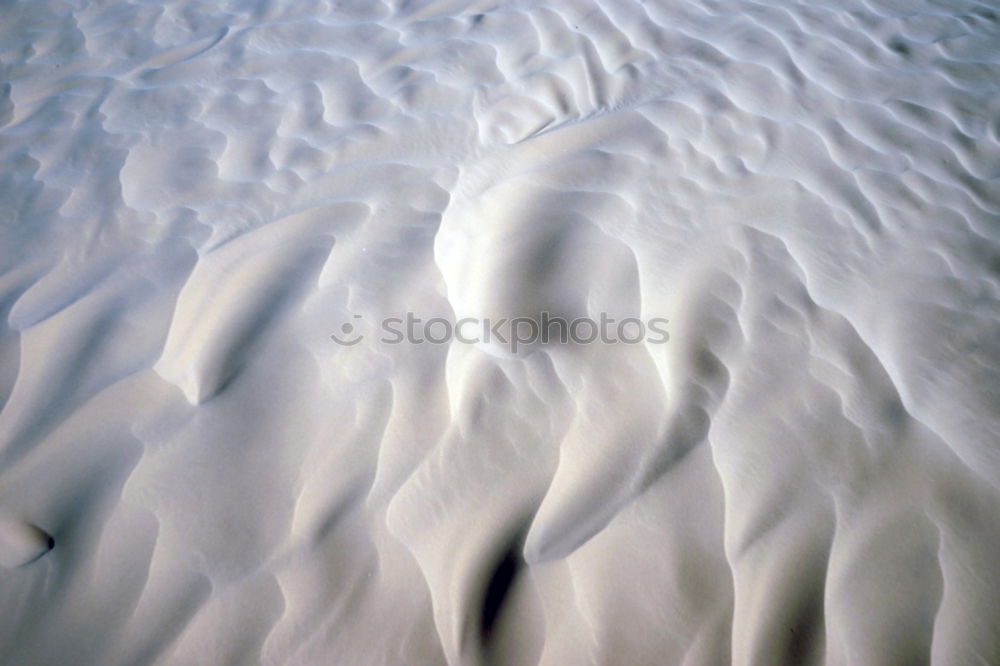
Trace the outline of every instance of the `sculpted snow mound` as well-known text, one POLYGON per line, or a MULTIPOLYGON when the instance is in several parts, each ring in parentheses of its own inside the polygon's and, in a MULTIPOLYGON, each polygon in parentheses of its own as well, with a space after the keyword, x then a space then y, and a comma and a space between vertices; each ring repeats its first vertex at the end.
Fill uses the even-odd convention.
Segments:
POLYGON ((0 566, 11 568, 20 566, 33 561, 50 550, 54 545, 53 538, 35 525, 22 522, 10 516, 0 515, 0 566))
POLYGON ((801 2, 373 0, 101 3, 8 1, 0 29, 0 501, 0 649, 0 664, 121 666, 139 664, 823 664, 1000 663, 1000 452, 1000 10, 977 0, 801 2), (586 336, 586 322, 667 322, 661 339, 586 336), (584 326, 512 347, 513 320, 539 325, 550 317, 584 326))

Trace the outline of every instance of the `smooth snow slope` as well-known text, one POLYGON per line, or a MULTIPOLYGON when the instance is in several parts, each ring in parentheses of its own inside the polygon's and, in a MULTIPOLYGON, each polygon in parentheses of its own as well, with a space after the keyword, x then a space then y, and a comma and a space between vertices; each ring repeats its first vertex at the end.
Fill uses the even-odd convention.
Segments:
POLYGON ((1000 664, 1000 7, 990 0, 589 0, 101 1, 11 0, 0 3, 0 567, 0 664, 15 666, 179 664, 423 665, 1000 664), (375 334, 380 319, 409 311, 421 317, 667 317, 667 344, 537 344, 513 354, 495 344, 380 344, 375 334), (366 336, 354 347, 330 340, 348 322, 366 336))

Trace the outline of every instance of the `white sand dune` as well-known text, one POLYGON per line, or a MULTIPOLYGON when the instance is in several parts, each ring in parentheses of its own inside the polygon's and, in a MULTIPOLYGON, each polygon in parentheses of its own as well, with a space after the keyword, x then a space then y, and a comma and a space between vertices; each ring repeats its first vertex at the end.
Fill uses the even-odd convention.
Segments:
POLYGON ((1000 7, 990 0, 390 0, 90 2, 79 0, 7 0, 0 8, 0 661, 12 666, 177 664, 428 665, 1000 664, 1000 7), (515 350, 501 341, 386 344, 380 322, 407 314, 450 321, 527 317, 668 319, 666 343, 532 341, 515 350))

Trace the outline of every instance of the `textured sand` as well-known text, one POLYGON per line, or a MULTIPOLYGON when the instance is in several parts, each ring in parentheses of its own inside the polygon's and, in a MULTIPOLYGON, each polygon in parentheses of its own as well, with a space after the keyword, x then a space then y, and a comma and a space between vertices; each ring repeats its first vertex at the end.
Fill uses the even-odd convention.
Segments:
POLYGON ((12 666, 177 664, 426 665, 1000 664, 1000 9, 993 1, 446 0, 74 2, 11 0, 0 4, 0 661, 12 666), (496 344, 382 345, 372 334, 376 321, 408 311, 428 317, 640 316, 669 318, 668 344, 536 344, 513 355, 496 344), (346 321, 366 336, 354 347, 330 340, 346 321))

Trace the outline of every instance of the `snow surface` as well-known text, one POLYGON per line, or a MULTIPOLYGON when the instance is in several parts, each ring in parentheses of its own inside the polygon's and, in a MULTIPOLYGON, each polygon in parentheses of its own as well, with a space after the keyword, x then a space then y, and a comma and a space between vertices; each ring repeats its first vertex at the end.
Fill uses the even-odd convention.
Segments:
POLYGON ((426 665, 1000 664, 1000 6, 991 0, 350 0, 103 2, 6 0, 0 6, 0 661, 12 666, 179 664, 426 665), (666 344, 535 343, 515 352, 498 343, 386 344, 376 335, 380 320, 409 312, 427 318, 667 318, 666 344), (363 336, 352 346, 331 339, 344 330, 363 336))

